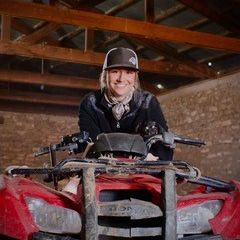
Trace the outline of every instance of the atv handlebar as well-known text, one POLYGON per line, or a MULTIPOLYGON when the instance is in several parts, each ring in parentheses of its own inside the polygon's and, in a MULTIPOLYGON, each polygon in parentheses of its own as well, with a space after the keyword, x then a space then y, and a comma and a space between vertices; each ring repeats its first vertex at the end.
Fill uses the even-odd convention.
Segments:
POLYGON ((60 143, 56 144, 51 144, 48 146, 39 148, 37 152, 34 153, 34 156, 37 157, 51 152, 52 151, 64 151, 66 150, 70 152, 78 152, 82 147, 84 142, 85 144, 89 139, 89 133, 85 131, 82 131, 82 132, 69 135, 63 136, 60 143))
MULTIPOLYGON (((36 157, 49 153, 52 151, 64 151, 66 150, 70 152, 70 153, 74 152, 75 153, 79 152, 85 148, 86 147, 86 143, 90 140, 89 136, 89 132, 83 131, 82 132, 69 135, 63 136, 60 143, 56 144, 52 144, 46 147, 42 147, 38 149, 38 151, 34 153, 35 158, 36 157)), ((190 145, 197 146, 199 147, 206 144, 202 140, 187 138, 189 137, 183 137, 175 134, 171 132, 163 132, 163 133, 155 135, 152 136, 145 140, 146 146, 147 144, 148 149, 150 149, 153 143, 160 142, 164 145, 170 148, 175 148, 177 143, 185 144, 190 145)))
POLYGON ((166 146, 171 148, 175 148, 177 143, 185 144, 195 146, 201 147, 199 146, 205 145, 204 141, 198 139, 194 139, 177 135, 171 132, 164 132, 161 134, 155 135, 151 137, 146 140, 146 143, 149 149, 150 149, 151 145, 159 141, 165 145, 166 146))

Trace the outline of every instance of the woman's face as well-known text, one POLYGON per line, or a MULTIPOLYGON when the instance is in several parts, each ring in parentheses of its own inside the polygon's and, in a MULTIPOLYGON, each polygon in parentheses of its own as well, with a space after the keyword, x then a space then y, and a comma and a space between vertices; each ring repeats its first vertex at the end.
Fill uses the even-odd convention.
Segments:
POLYGON ((136 77, 136 71, 126 68, 115 68, 108 70, 108 85, 109 89, 115 98, 120 101, 125 98, 124 97, 128 95, 132 89, 135 83, 136 77))

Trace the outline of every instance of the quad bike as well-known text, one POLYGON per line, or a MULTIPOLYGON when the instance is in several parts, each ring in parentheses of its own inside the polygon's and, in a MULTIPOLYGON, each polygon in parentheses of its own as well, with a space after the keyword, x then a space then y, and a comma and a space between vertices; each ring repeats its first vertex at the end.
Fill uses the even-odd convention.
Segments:
POLYGON ((183 161, 144 161, 152 144, 159 142, 174 149, 176 142, 198 146, 204 145, 203 141, 181 137, 169 132, 155 134, 144 140, 140 135, 120 133, 100 134, 95 142, 90 144, 87 132, 64 136, 60 143, 40 148, 36 155, 49 154, 52 162, 52 167, 42 168, 14 167, 8 169, 7 174, 0 176, 0 239, 49 239, 53 240, 96 239, 165 239, 169 240, 178 239, 186 240, 195 239, 240 239, 240 183, 236 181, 225 181, 203 176, 198 169, 183 161), (76 175, 79 181, 76 192, 72 193, 58 190, 58 180, 76 175), (176 195, 176 184, 184 181, 199 185, 187 195, 181 196, 176 195), (76 152, 84 147, 88 150, 80 157, 71 156, 61 161, 56 161, 56 151, 65 151, 76 152), (36 173, 44 176, 45 181, 54 181, 54 189, 35 181, 30 177, 36 173))

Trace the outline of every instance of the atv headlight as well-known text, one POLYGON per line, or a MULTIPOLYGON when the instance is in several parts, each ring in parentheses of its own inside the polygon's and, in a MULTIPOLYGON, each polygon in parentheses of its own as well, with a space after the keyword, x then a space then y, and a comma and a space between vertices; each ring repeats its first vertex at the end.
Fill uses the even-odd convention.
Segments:
POLYGON ((211 219, 218 213, 222 206, 222 201, 218 200, 210 200, 202 203, 196 204, 186 207, 177 210, 177 234, 186 234, 205 233, 211 231, 211 227, 209 223, 210 218, 211 219))
POLYGON ((81 218, 78 212, 74 211, 74 210, 56 206, 48 203, 47 202, 43 200, 38 198, 26 197, 25 199, 29 210, 32 216, 34 221, 40 230, 46 232, 63 234, 61 233, 74 233, 72 234, 79 233, 81 230, 81 218))

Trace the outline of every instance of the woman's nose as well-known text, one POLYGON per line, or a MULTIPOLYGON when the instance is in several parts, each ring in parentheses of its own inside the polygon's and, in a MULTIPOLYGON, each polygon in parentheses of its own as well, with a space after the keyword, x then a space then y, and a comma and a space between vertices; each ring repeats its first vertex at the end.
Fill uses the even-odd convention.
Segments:
POLYGON ((122 81, 124 76, 124 75, 122 71, 120 71, 117 79, 118 81, 122 81))

